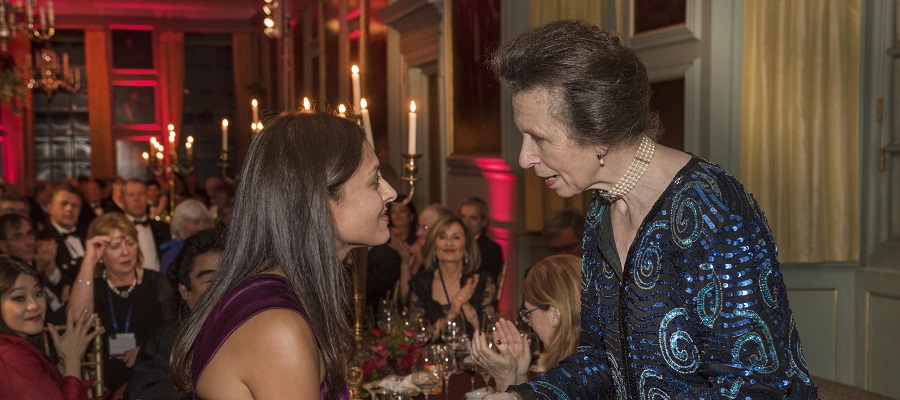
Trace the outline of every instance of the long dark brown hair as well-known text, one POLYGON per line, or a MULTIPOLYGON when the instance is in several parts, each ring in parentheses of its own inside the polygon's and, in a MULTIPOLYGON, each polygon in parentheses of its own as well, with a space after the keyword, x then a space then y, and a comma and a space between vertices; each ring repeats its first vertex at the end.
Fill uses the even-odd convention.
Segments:
MULTIPOLYGON (((20 275, 24 274, 32 276, 41 284, 43 284, 42 274, 32 268, 22 260, 2 254, 0 254, 0 296, 12 289, 20 275)), ((24 338, 38 349, 43 349, 43 335, 40 334, 24 338)), ((18 333, 12 330, 3 320, 2 316, 0 316, 0 334, 5 334, 17 337, 18 333)))
POLYGON ((191 388, 190 371, 195 344, 199 332, 213 308, 227 292, 250 276, 280 268, 307 316, 307 320, 317 337, 321 339, 319 346, 325 361, 325 377, 330 397, 335 397, 346 385, 346 358, 352 354, 355 343, 346 310, 350 309, 348 269, 339 258, 336 242, 336 229, 329 201, 342 199, 344 185, 361 164, 365 137, 357 125, 345 119, 322 113, 315 114, 287 113, 274 118, 252 142, 241 172, 235 195, 233 214, 219 272, 214 282, 180 331, 174 345, 171 376, 179 389, 187 391, 191 388))

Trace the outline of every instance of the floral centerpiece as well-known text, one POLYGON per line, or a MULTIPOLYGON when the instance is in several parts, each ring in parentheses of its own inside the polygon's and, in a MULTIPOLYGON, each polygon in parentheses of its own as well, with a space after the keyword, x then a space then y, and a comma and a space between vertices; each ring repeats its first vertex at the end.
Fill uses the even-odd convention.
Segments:
POLYGON ((411 372, 416 352, 422 345, 416 338, 415 330, 404 321, 395 318, 388 323, 387 329, 373 328, 368 332, 360 352, 360 359, 364 382, 370 382, 379 380, 389 375, 407 375, 411 372))

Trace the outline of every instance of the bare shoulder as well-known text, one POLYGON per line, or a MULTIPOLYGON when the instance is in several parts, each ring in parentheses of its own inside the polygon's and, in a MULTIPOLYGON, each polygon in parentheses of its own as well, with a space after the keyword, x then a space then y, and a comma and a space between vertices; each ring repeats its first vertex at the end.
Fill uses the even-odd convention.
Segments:
POLYGON ((288 309, 270 309, 254 315, 234 331, 212 359, 197 382, 197 388, 202 397, 209 399, 226 398, 320 398, 319 386, 324 376, 324 362, 318 348, 314 332, 304 318, 296 312, 288 309))

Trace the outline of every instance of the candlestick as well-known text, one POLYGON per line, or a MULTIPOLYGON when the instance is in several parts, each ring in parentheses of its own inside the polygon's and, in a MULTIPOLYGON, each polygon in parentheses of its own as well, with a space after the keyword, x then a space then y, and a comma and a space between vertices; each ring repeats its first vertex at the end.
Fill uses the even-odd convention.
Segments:
POLYGON ((414 101, 410 101, 410 107, 408 127, 409 133, 408 154, 416 154, 416 105, 414 101))
POLYGON ((48 8, 49 24, 51 27, 54 26, 54 22, 55 18, 54 17, 54 13, 53 0, 49 0, 48 3, 48 8))
POLYGON ((192 161, 193 145, 194 139, 192 136, 188 136, 185 144, 187 161, 190 164, 192 161))
POLYGON ((223 119, 222 122, 222 151, 227 153, 228 149, 228 128, 229 122, 227 119, 223 119))
POLYGON ((30 24, 33 20, 33 11, 32 7, 31 0, 27 0, 25 1, 26 13, 26 17, 30 24))
POLYGON ((338 108, 338 116, 342 118, 346 118, 346 107, 342 104, 340 104, 338 108))
POLYGON ((367 108, 367 102, 364 98, 360 98, 360 112, 362 117, 363 123, 364 128, 368 142, 374 147, 374 142, 371 125, 369 112, 367 108))
POLYGON ((353 98, 354 102, 353 107, 358 109, 361 105, 360 101, 361 97, 360 86, 360 81, 359 68, 355 65, 351 66, 352 78, 352 84, 353 98))
POLYGON ((252 121, 254 122, 258 121, 259 118, 258 113, 258 103, 256 99, 252 99, 251 103, 252 109, 252 121))

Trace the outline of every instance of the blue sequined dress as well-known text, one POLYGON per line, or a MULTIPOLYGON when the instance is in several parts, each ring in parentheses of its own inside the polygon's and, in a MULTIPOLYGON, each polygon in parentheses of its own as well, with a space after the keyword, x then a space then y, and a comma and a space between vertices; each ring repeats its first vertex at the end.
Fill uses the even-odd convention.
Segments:
POLYGON ((777 249, 766 220, 754 199, 734 177, 715 165, 695 157, 682 168, 646 216, 627 255, 625 268, 621 270, 607 210, 608 202, 596 195, 588 212, 584 242, 581 325, 581 335, 577 351, 552 370, 530 382, 510 388, 526 398, 577 399, 817 399, 817 392, 809 379, 777 259, 777 249))

